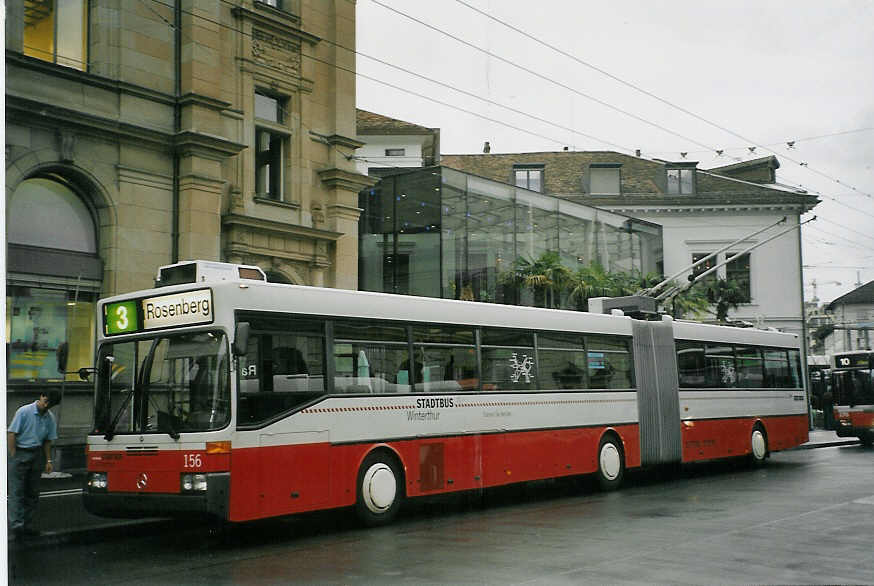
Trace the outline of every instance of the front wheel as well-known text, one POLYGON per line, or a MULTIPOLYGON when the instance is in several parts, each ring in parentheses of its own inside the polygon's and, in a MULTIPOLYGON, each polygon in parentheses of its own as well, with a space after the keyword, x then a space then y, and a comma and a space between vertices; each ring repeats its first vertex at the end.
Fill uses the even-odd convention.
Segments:
POLYGON ((624 474, 624 457, 621 445, 615 436, 607 435, 600 441, 598 452, 598 480, 601 490, 606 491, 611 491, 617 489, 621 484, 624 474))
POLYGON ((384 453, 374 452, 366 457, 359 471, 357 486, 358 494, 356 504, 356 511, 360 520, 367 526, 378 526, 390 523, 398 513, 401 503, 403 491, 402 473, 399 466, 394 458, 384 453))

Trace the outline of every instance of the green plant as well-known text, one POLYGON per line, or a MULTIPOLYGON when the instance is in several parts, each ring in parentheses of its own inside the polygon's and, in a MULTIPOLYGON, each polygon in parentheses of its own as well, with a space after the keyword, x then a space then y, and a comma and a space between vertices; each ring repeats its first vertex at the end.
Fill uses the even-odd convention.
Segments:
POLYGON ((707 285, 706 293, 708 301, 715 306, 717 321, 723 322, 727 320, 729 309, 737 309, 741 303, 746 301, 744 294, 735 281, 720 278, 707 285))

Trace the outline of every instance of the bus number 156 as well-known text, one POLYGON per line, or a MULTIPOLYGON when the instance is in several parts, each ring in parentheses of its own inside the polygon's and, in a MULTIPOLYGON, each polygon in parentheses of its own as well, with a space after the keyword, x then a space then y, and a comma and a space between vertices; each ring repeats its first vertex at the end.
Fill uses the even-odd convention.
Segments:
POLYGON ((201 454, 184 454, 184 468, 200 468, 202 465, 201 454))

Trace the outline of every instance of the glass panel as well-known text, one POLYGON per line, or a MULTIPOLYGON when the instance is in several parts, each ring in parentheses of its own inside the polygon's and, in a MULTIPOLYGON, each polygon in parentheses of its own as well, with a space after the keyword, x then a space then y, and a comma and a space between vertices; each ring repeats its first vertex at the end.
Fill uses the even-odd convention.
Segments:
POLYGON ((454 344, 473 345, 475 341, 473 328, 447 325, 418 325, 413 327, 413 338, 415 343, 419 343, 426 342, 444 344, 454 344))
POLYGON ((497 198, 494 194, 469 193, 467 217, 469 254, 460 294, 455 298, 515 303, 515 296, 511 286, 504 292, 503 287, 504 279, 512 275, 512 266, 514 258, 514 207, 507 191, 497 198))
POLYGON ((680 193, 685 194, 692 194, 694 185, 694 170, 689 169, 685 169, 680 171, 680 193))
POLYGON ((359 206, 363 211, 359 224, 360 243, 359 266, 359 286, 361 290, 383 292, 394 292, 394 282, 393 265, 385 261, 393 257, 394 219, 392 191, 393 187, 393 179, 384 179, 377 187, 361 191, 359 195, 359 206))
POLYGON ((417 346, 415 350, 416 356, 417 374, 415 391, 434 392, 477 391, 479 382, 476 373, 476 352, 474 347, 451 347, 417 346))
POLYGON ((616 195, 620 194, 620 168, 616 167, 612 168, 604 168, 592 167, 589 169, 590 177, 590 194, 616 195))
POLYGON ((700 388, 706 386, 705 377, 705 351, 703 343, 678 341, 676 344, 677 348, 677 354, 679 381, 680 388, 700 388))
POLYGON ((750 278, 750 253, 740 255, 729 253, 725 257, 733 259, 726 264, 726 279, 734 282, 740 291, 744 303, 748 303, 751 299, 750 278))
POLYGON ((65 379, 69 381, 81 382, 76 372, 79 368, 92 366, 92 355, 94 336, 95 293, 70 291, 8 286, 7 293, 6 321, 8 373, 8 380, 47 381, 59 381, 65 379), (59 354, 67 354, 66 375, 61 372, 59 354))
POLYGON ((447 169, 442 169, 441 232, 443 254, 442 295, 446 298, 459 298, 466 278, 467 264, 467 236, 466 229, 467 199, 465 185, 465 176, 447 169))
POLYGON ((335 375, 335 392, 356 394, 361 393, 397 393, 410 392, 412 388, 410 378, 410 365, 408 347, 400 344, 392 345, 375 342, 335 342, 334 347, 335 375))
POLYGON ((483 391, 516 390, 531 390, 537 388, 536 373, 533 348, 527 347, 504 348, 482 347, 483 391))
POLYGON ((792 385, 793 388, 802 388, 801 367, 801 355, 799 350, 789 350, 788 352, 790 365, 789 365, 791 373, 792 385))
MULTIPOLYGON (((273 419, 281 414, 320 396, 324 393, 324 337, 301 334, 252 334, 249 341, 248 355, 239 358, 240 381, 237 402, 237 423, 242 426, 256 424, 273 419)), ((301 330, 307 330, 303 322, 301 330)), ((290 327, 287 331, 296 331, 290 327)))
POLYGON ((256 129, 256 193, 261 196, 276 200, 281 200, 281 170, 283 136, 263 129, 256 129))
POLYGON ((202 332, 161 337, 149 340, 104 345, 98 354, 97 399, 95 403, 95 430, 99 433, 164 433, 173 434, 186 431, 203 431, 219 429, 227 424, 230 418, 230 400, 229 357, 225 336, 219 332, 202 332))
POLYGON ((762 355, 760 349, 756 347, 751 347, 737 346, 735 349, 737 360, 738 378, 738 382, 737 386, 745 388, 760 388, 764 386, 764 376, 762 355))
POLYGON ((367 341, 376 340, 386 342, 407 342, 407 330, 406 326, 390 324, 365 320, 355 321, 341 321, 339 320, 334 322, 334 340, 348 340, 367 341))
POLYGON ((529 170, 528 185, 528 189, 535 191, 539 193, 543 191, 542 186, 542 178, 543 170, 529 170))
POLYGON ((264 120, 277 123, 282 122, 281 109, 281 102, 276 98, 255 92, 255 117, 264 120))
POLYGON ((788 355, 786 350, 771 349, 764 349, 765 386, 772 388, 791 388, 795 386, 789 366, 788 355))
POLYGON ((538 349, 541 350, 546 348, 561 349, 570 349, 583 350, 583 337, 581 334, 569 333, 546 332, 538 334, 537 341, 538 349))
POLYGON ((87 21, 86 0, 57 0, 58 13, 57 46, 57 64, 85 71, 86 67, 86 25, 87 21))
POLYGON ((441 222, 440 199, 440 177, 436 171, 425 170, 395 177, 395 201, 398 221, 397 263, 395 267, 396 293, 430 296, 439 291, 440 265, 440 226, 441 222))
POLYGON ((587 353, 587 360, 589 380, 589 388, 596 389, 624 389, 633 388, 633 375, 632 370, 633 366, 630 359, 630 354, 617 352, 603 351, 594 351, 590 349, 587 353))
POLYGON ((585 389, 587 385, 585 380, 587 369, 587 356, 581 349, 576 351, 547 349, 539 348, 538 353, 538 364, 541 389, 585 389))
POLYGON ((669 169, 666 171, 667 183, 667 193, 673 195, 680 193, 680 170, 676 169, 669 169))
POLYGON ((528 184, 528 170, 514 170, 515 180, 515 185, 519 187, 527 188, 528 184))
POLYGON ((27 179, 19 184, 11 198, 6 216, 16 220, 7 224, 7 240, 13 243, 97 254, 97 241, 94 221, 90 212, 79 196, 68 187, 57 181, 41 178, 27 179))
POLYGON ((737 378, 733 349, 731 345, 712 345, 708 344, 706 347, 706 354, 705 358, 706 364, 706 386, 712 388, 731 388, 736 386, 737 378))
POLYGON ((626 339, 613 336, 605 336, 587 335, 586 340, 587 350, 597 350, 612 351, 629 352, 629 341, 626 339))
POLYGON ((53 63, 55 51, 55 10, 52 2, 43 6, 43 11, 35 11, 31 14, 26 14, 23 35, 23 51, 25 55, 53 63))
POLYGON ((534 344, 532 332, 507 329, 489 328, 483 328, 481 336, 481 344, 484 346, 524 346, 533 348, 534 344))

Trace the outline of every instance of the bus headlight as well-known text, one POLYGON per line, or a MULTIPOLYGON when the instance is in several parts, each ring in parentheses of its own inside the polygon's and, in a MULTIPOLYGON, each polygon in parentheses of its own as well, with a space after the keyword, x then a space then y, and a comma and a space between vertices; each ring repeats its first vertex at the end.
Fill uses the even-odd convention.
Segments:
POLYGON ((181 486, 182 492, 207 492, 207 474, 183 474, 182 477, 181 486))
POLYGON ((87 485, 90 489, 107 490, 107 474, 104 472, 89 472, 87 479, 87 485))

